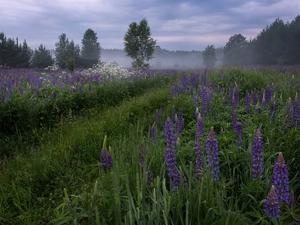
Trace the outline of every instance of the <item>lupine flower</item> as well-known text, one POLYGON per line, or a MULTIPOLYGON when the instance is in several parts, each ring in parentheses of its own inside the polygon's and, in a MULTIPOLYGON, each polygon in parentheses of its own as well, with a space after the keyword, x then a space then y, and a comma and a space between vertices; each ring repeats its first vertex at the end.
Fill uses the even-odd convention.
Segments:
POLYGON ((265 93, 264 91, 263 96, 261 101, 262 107, 262 112, 265 112, 266 110, 266 102, 265 93))
POLYGON ((203 166, 203 158, 202 143, 203 127, 203 123, 201 115, 199 113, 197 120, 197 130, 195 140, 196 159, 195 168, 195 174, 197 179, 201 179, 200 178, 202 174, 203 166))
POLYGON ((237 122, 236 125, 236 131, 238 135, 238 142, 237 140, 238 148, 238 152, 240 152, 241 147, 243 144, 243 129, 242 124, 241 122, 237 122))
POLYGON ((276 192, 279 201, 284 201, 287 205, 289 202, 289 186, 288 171, 287 166, 284 159, 283 154, 280 152, 278 156, 277 160, 275 164, 273 172, 272 180, 273 186, 274 184, 276 188, 276 192))
POLYGON ((106 135, 103 142, 103 146, 100 154, 100 162, 102 167, 104 168, 105 172, 105 173, 111 169, 113 165, 112 157, 110 153, 106 148, 106 141, 107 137, 106 135))
POLYGON ((254 114, 258 114, 259 112, 259 108, 260 110, 259 105, 259 103, 257 102, 256 106, 255 104, 254 114))
POLYGON ((219 171, 219 166, 218 147, 218 143, 214 132, 213 127, 212 127, 209 132, 206 142, 207 161, 207 165, 211 170, 211 175, 213 175, 213 181, 215 182, 219 180, 219 175, 218 177, 219 171))
POLYGON ((155 118, 156 124, 159 124, 160 120, 160 116, 158 108, 156 111, 156 120, 155 118))
POLYGON ((263 162, 263 153, 262 155, 263 149, 263 144, 262 135, 260 131, 260 129, 257 129, 254 139, 252 155, 252 178, 257 179, 258 179, 262 178, 263 162))
POLYGON ((150 132, 151 139, 153 144, 156 144, 156 137, 157 129, 156 122, 154 122, 151 127, 150 132))
POLYGON ((176 139, 175 135, 173 131, 172 122, 170 118, 168 117, 165 123, 164 131, 164 135, 166 140, 166 146, 165 157, 168 173, 170 180, 171 189, 173 189, 179 186, 180 182, 180 176, 179 172, 176 167, 176 157, 175 153, 176 139))
POLYGON ((179 137, 179 134, 183 131, 184 121, 183 116, 183 112, 182 108, 179 108, 178 111, 178 117, 174 117, 177 119, 175 119, 176 125, 176 132, 179 137))
POLYGON ((276 189, 274 185, 272 185, 271 189, 268 194, 265 203, 265 207, 264 211, 270 219, 271 218, 273 217, 278 218, 279 216, 280 210, 279 206, 279 202, 278 197, 276 193, 276 189))
POLYGON ((252 105, 256 105, 258 103, 256 91, 253 91, 251 95, 252 103, 252 105))
POLYGON ((270 101, 273 94, 273 89, 268 85, 265 91, 265 99, 267 103, 270 101))

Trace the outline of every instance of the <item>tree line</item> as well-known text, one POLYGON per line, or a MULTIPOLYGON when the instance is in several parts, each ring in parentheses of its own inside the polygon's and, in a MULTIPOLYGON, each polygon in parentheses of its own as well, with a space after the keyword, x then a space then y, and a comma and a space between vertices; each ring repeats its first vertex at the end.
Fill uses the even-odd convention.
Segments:
MULTIPOLYGON (((237 66, 242 65, 260 64, 269 65, 293 65, 300 64, 300 16, 298 15, 293 21, 284 23, 281 19, 277 18, 273 23, 265 28, 253 39, 248 40, 241 34, 236 34, 230 37, 223 49, 223 65, 228 66, 233 65, 237 66)), ((216 61, 214 45, 208 45, 203 53, 203 60, 206 66, 213 67, 216 61)))
MULTIPOLYGON (((236 66, 243 65, 259 64, 270 65, 291 65, 300 64, 300 16, 298 15, 293 21, 284 23, 281 19, 277 18, 273 23, 265 28, 253 39, 248 40, 241 34, 235 34, 231 36, 224 47, 216 48, 212 45, 208 45, 204 51, 178 51, 174 52, 162 49, 156 45, 156 41, 151 36, 150 28, 146 19, 142 19, 139 23, 134 22, 130 24, 127 32, 124 37, 124 50, 120 50, 126 53, 126 55, 132 58, 132 67, 137 68, 149 68, 149 61, 156 56, 173 55, 182 61, 182 56, 190 58, 195 57, 200 63, 194 66, 205 64, 204 65, 211 68, 215 67, 217 61, 220 61, 222 65, 228 66, 232 65, 236 66)), ((6 37, 4 33, 0 33, 0 67, 5 68, 26 68, 30 67, 39 68, 44 68, 54 64, 59 68, 68 68, 73 71, 75 67, 89 68, 98 62, 101 54, 101 50, 97 35, 90 27, 84 34, 81 43, 81 47, 72 40, 68 39, 65 33, 60 34, 58 42, 55 45, 55 58, 52 58, 50 51, 42 43, 36 50, 31 50, 28 46, 25 39, 22 44, 16 39, 6 37)), ((154 62, 156 68, 163 67, 160 58, 154 62)), ((179 63, 174 63, 173 68, 179 68, 179 63)))
POLYGON ((87 29, 83 36, 82 42, 82 48, 77 44, 75 44, 73 40, 69 40, 64 32, 61 34, 58 41, 55 45, 55 58, 52 57, 50 50, 46 48, 42 43, 37 49, 33 50, 28 47, 26 40, 20 45, 18 39, 7 38, 3 32, 0 33, 0 68, 30 68, 28 67, 37 68, 43 68, 55 65, 59 68, 63 69, 67 67, 72 70, 76 67, 88 68, 97 63, 100 58, 100 45, 98 41, 97 34, 91 29, 87 29))

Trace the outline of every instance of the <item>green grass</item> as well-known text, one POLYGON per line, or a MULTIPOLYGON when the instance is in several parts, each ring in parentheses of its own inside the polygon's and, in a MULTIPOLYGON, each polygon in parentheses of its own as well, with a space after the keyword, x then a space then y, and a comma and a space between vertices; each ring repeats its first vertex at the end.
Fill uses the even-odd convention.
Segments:
POLYGON ((200 180, 195 179, 194 171, 195 159, 194 155, 196 124, 194 99, 188 92, 172 97, 170 85, 161 85, 133 95, 113 105, 108 104, 87 108, 83 114, 64 117, 49 131, 36 131, 34 141, 27 140, 25 135, 20 133, 17 139, 7 136, 6 143, 12 150, 16 144, 15 152, 7 158, 2 158, 0 162, 0 224, 221 224, 290 224, 294 218, 299 219, 299 203, 294 210, 283 205, 280 219, 269 219, 264 213, 264 200, 271 187, 271 177, 278 152, 282 151, 289 167, 290 177, 290 189, 295 191, 296 200, 299 202, 299 175, 300 131, 293 127, 285 128, 285 102, 281 107, 279 102, 281 94, 284 101, 290 96, 294 96, 299 87, 299 79, 295 90, 289 90, 289 76, 278 72, 254 72, 234 69, 226 71, 224 80, 220 80, 220 71, 208 72, 208 81, 213 81, 225 88, 224 92, 214 93, 211 108, 204 120, 203 147, 210 127, 214 127, 219 146, 220 170, 220 181, 212 184, 209 170, 205 169, 200 180), (166 118, 171 116, 173 106, 177 113, 179 108, 183 108, 184 130, 180 136, 180 145, 176 146, 177 168, 186 179, 186 183, 182 182, 178 189, 171 191, 165 160, 165 141, 163 131, 166 118), (254 106, 249 114, 245 113, 244 93, 259 87, 264 88, 273 82, 278 102, 275 121, 271 121, 268 113, 253 114, 254 106), (241 103, 237 108, 238 121, 242 121, 244 132, 244 145, 239 153, 236 144, 237 135, 231 129, 231 108, 229 104, 229 87, 236 82, 239 86, 241 103), (251 168, 253 135, 259 127, 262 131, 264 142, 264 165, 263 178, 259 180, 251 179, 251 168), (113 160, 113 169, 106 174, 100 165, 99 157, 105 134, 113 160), (155 120, 155 112, 163 107, 158 125, 157 143, 153 144, 150 139, 150 127, 155 120), (142 145, 145 149, 145 166, 139 165, 139 152, 142 145), (150 187, 147 183, 147 167, 152 171, 153 183, 150 187))

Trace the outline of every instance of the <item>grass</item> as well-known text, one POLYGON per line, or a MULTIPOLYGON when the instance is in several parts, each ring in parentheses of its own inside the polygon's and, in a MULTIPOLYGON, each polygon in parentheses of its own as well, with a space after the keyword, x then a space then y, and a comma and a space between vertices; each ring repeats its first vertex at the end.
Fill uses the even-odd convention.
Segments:
POLYGON ((196 106, 201 110, 203 98, 194 104, 195 89, 192 97, 189 89, 172 96, 171 85, 146 90, 139 96, 135 95, 113 106, 87 108, 84 114, 62 117, 52 130, 42 132, 36 131, 37 142, 26 142, 26 135, 19 134, 17 140, 6 136, 11 149, 16 143, 17 149, 13 155, 0 161, 0 206, 0 224, 223 224, 290 224, 294 220, 299 220, 299 203, 292 209, 282 203, 280 219, 268 218, 264 211, 264 202, 271 186, 271 177, 278 152, 282 151, 289 167, 290 189, 295 191, 296 201, 299 201, 299 176, 298 172, 300 133, 296 127, 285 128, 286 109, 284 104, 280 105, 280 94, 285 102, 289 96, 295 96, 300 83, 297 77, 297 86, 292 91, 289 87, 289 80, 291 76, 277 72, 255 72, 234 69, 224 71, 224 79, 220 79, 220 70, 207 73, 207 85, 212 91, 213 96, 204 121, 204 129, 202 141, 203 150, 209 129, 213 126, 218 141, 220 166, 220 181, 212 183, 209 169, 204 169, 202 178, 198 181, 194 176, 195 158, 195 134, 197 130, 197 121, 195 115, 196 106), (165 141, 163 129, 167 117, 171 117, 173 109, 177 113, 179 108, 183 108, 184 129, 179 138, 179 143, 176 147, 177 167, 181 175, 181 185, 175 190, 171 189, 165 161, 165 141), (254 114, 255 106, 251 106, 251 113, 245 113, 244 94, 255 89, 264 88, 273 82, 277 101, 276 120, 272 121, 267 111, 254 114), (259 127, 262 131, 264 143, 264 163, 263 178, 259 180, 251 178, 252 149, 254 133, 259 127), (235 83, 239 84, 240 103, 236 108, 238 120, 243 124, 243 145, 239 153, 237 147, 237 134, 232 130, 231 117, 232 109, 230 104, 229 89, 235 83), (100 165, 99 157, 105 135, 107 135, 107 146, 113 158, 113 168, 107 174, 100 165), (156 145, 150 141, 150 127, 156 119, 158 113, 156 145), (144 149, 145 164, 141 166, 139 162, 141 149, 144 149), (153 183, 148 185, 148 168, 153 176, 153 183), (217 84, 223 88, 223 92, 216 92, 217 84), (215 89, 209 84, 214 81, 215 89))

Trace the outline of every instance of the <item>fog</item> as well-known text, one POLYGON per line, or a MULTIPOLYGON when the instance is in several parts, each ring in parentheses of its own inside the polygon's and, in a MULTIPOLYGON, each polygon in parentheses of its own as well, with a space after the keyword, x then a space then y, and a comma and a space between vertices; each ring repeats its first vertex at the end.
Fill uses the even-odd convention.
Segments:
MULTIPOLYGON (((155 50, 153 57, 149 62, 151 68, 156 69, 196 69, 206 67, 203 63, 202 51, 171 51, 162 49, 158 46, 155 50)), ((119 65, 123 67, 130 68, 133 60, 130 57, 126 56, 126 52, 120 49, 101 49, 101 60, 107 62, 115 62, 119 65)), ((221 65, 223 55, 222 50, 218 49, 216 51, 216 56, 218 60, 216 63, 216 67, 221 65)))

